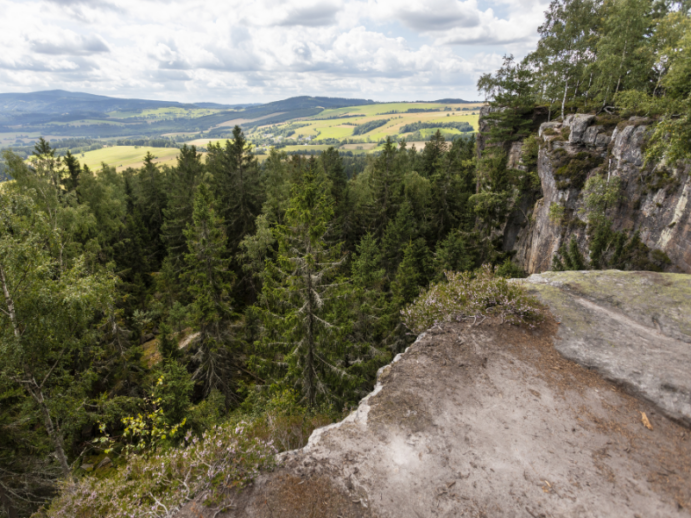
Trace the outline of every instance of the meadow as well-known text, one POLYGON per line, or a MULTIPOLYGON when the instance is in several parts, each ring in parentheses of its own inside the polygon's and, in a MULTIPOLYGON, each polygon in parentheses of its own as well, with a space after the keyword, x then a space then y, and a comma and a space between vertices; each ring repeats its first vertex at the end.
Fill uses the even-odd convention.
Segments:
MULTIPOLYGON (((364 143, 377 142, 390 136, 407 136, 399 132, 402 126, 415 122, 442 123, 467 121, 476 131, 481 103, 475 104, 406 103, 387 103, 385 104, 367 105, 325 110, 313 118, 299 121, 308 124, 295 130, 294 138, 331 139, 345 140, 364 143), (361 135, 353 136, 353 130, 358 125, 386 118, 386 124, 361 135), (411 110, 435 110, 419 112, 407 112, 411 110)), ((250 137, 273 133, 286 127, 294 121, 279 124, 260 126, 250 137)), ((458 130, 446 129, 447 134, 460 134, 458 130)), ((423 136, 427 137, 428 132, 422 131, 423 136)))
POLYGON ((164 108, 149 109, 138 111, 114 111, 107 114, 111 119, 126 119, 130 118, 156 120, 163 120, 181 118, 195 118, 210 115, 227 110, 196 108, 189 109, 174 107, 162 107, 164 108))
POLYGON ((158 148, 142 146, 112 146, 80 154, 77 157, 81 163, 86 165, 93 170, 100 170, 102 163, 116 168, 120 171, 129 167, 137 168, 142 166, 144 158, 148 151, 157 158, 153 162, 163 165, 175 165, 176 159, 179 152, 177 148, 158 148))
MULTIPOLYGON (((265 152, 274 144, 279 141, 285 144, 280 150, 287 152, 322 151, 332 145, 342 150, 358 154, 373 154, 381 150, 381 142, 388 137, 414 139, 416 150, 423 150, 426 141, 436 132, 435 128, 426 128, 414 133, 400 133, 403 126, 416 122, 445 124, 452 122, 467 122, 477 131, 481 103, 470 104, 436 103, 409 103, 401 102, 363 105, 324 110, 311 117, 301 117, 279 123, 245 128, 246 136, 256 149, 265 152), (352 135, 357 126, 385 119, 384 124, 358 135, 352 135), (295 130, 290 136, 277 139, 272 135, 286 135, 289 130, 295 130)), ((77 154, 80 162, 96 170, 100 169, 102 163, 115 167, 120 171, 129 167, 140 167, 147 152, 151 152, 156 157, 155 162, 162 165, 175 165, 178 149, 141 146, 111 146, 107 140, 103 140, 105 148, 77 154)), ((107 114, 112 120, 85 120, 49 123, 55 126, 67 124, 74 126, 94 124, 111 124, 127 126, 137 119, 159 120, 182 117, 203 117, 220 111, 212 109, 187 109, 171 107, 131 112, 111 112, 107 114)), ((167 134, 163 136, 177 136, 190 135, 185 144, 205 147, 212 143, 227 141, 227 137, 202 136, 210 131, 193 134, 183 132, 167 134)), ((12 133, 0 133, 0 147, 27 144, 40 135, 32 133, 16 132, 12 133)), ((216 125, 215 128, 246 122, 239 114, 228 114, 229 120, 216 125)), ((462 134, 459 130, 452 128, 441 128, 443 134, 447 139, 462 134)), ((262 162, 266 157, 265 153, 257 156, 262 162)), ((259 121, 267 115, 254 120, 259 121)))

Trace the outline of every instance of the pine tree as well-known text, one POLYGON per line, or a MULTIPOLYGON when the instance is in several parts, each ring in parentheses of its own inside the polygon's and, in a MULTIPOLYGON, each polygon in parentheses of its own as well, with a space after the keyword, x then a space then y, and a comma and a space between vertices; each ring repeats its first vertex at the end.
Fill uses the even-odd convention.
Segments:
POLYGON ((443 272, 448 270, 458 272, 469 271, 474 265, 474 261, 471 253, 466 244, 466 240, 461 231, 457 230, 450 231, 444 240, 438 242, 435 255, 434 263, 437 280, 443 280, 443 272))
POLYGON ((338 322, 330 322, 329 317, 337 306, 341 284, 337 277, 344 260, 337 245, 330 245, 327 240, 333 216, 333 203, 330 195, 331 185, 323 171, 314 164, 305 170, 299 182, 293 186, 290 206, 286 213, 286 224, 277 226, 276 233, 279 249, 276 260, 268 263, 262 297, 267 332, 262 342, 269 351, 282 351, 286 367, 285 381, 300 388, 308 405, 314 407, 321 401, 332 401, 348 376, 342 364, 344 343, 340 340, 342 331, 338 322))
POLYGON ((382 250, 383 264, 389 278, 393 277, 399 265, 403 258, 405 249, 409 243, 419 236, 419 231, 417 221, 414 216, 412 207, 409 201, 405 200, 402 204, 397 214, 395 219, 390 221, 388 225, 382 241, 382 250))
POLYGON ((163 210, 164 220, 161 231, 163 240, 166 244, 167 256, 176 269, 182 268, 186 246, 184 232, 192 217, 194 206, 194 195, 204 173, 204 166, 201 153, 198 153, 195 146, 182 145, 177 160, 177 166, 172 169, 168 182, 168 196, 167 207, 163 210))
POLYGON ((437 130, 430 140, 431 141, 427 142, 421 155, 421 173, 424 178, 432 178, 442 167, 442 159, 447 151, 447 144, 440 130, 437 130))
POLYGON ((370 187, 372 192, 371 219, 371 227, 377 237, 382 238, 391 220, 396 216, 401 200, 401 191, 403 175, 399 167, 398 152, 390 136, 385 143, 380 155, 374 162, 370 180, 370 187))
POLYGON ((79 186, 79 179, 81 172, 81 167, 77 158, 68 150, 63 158, 63 162, 67 170, 67 177, 62 182, 68 192, 76 191, 79 186))
POLYGON ((133 191, 135 195, 135 203, 140 212, 145 225, 149 233, 149 240, 146 244, 148 259, 156 272, 165 256, 165 247, 161 238, 161 230, 164 220, 163 211, 165 210, 167 201, 165 172, 160 170, 155 161, 155 157, 148 151, 144 159, 144 165, 133 179, 133 191))
POLYGON ((383 290, 385 286, 385 272, 381 264, 381 253, 379 245, 373 234, 368 233, 362 239, 357 247, 357 252, 352 261, 353 308, 354 316, 352 326, 353 342, 358 343, 365 343, 375 346, 380 339, 381 327, 381 314, 385 303, 383 290))
POLYGON ((350 206, 347 188, 348 180, 342 160, 338 151, 331 146, 319 156, 319 164, 324 170, 331 184, 331 196, 335 204, 334 213, 333 227, 340 241, 345 242, 349 236, 349 224, 350 218, 348 213, 351 207, 350 206))
POLYGON ((213 183, 214 191, 219 203, 219 215, 225 222, 230 252, 235 251, 243 238, 254 231, 254 224, 256 216, 260 214, 263 201, 262 183, 257 160, 252 153, 251 148, 239 126, 235 126, 233 130, 233 140, 228 140, 223 148, 219 143, 215 145, 210 145, 207 166, 214 179, 213 183))
POLYGON ((233 314, 230 297, 233 281, 233 274, 229 268, 229 262, 223 222, 217 215, 214 207, 215 203, 209 186, 202 182, 195 193, 192 221, 184 232, 187 242, 188 252, 185 256, 186 269, 183 278, 192 299, 190 316, 193 327, 199 332, 198 349, 195 358, 199 366, 193 375, 194 379, 202 381, 207 395, 214 389, 220 390, 226 396, 226 405, 230 404, 233 397, 233 377, 236 360, 232 345, 231 325, 233 318, 233 314))

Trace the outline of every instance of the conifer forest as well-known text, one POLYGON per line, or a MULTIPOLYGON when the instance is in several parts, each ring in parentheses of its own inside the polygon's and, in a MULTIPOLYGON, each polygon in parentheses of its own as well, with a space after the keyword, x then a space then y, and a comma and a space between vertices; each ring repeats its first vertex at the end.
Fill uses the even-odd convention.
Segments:
MULTIPOLYGON (((377 154, 345 156, 333 147, 313 156, 289 155, 275 148, 260 162, 239 125, 226 142, 210 143, 204 157, 194 145, 183 145, 174 166, 158 165, 149 154, 141 168, 85 167, 77 155, 56 153, 48 141, 40 138, 30 159, 5 151, 0 193, 0 516, 172 516, 171 510, 202 490, 218 489, 220 481, 242 485, 261 469, 269 469, 277 452, 304 446, 312 429, 342 419, 373 388, 377 371, 414 341, 421 327, 405 318, 430 286, 441 286, 459 274, 500 279, 526 276, 503 243, 505 226, 521 200, 539 200, 537 121, 560 120, 572 113, 592 113, 612 124, 635 115, 654 121, 644 160, 677 163, 691 157, 691 23, 688 3, 665 0, 553 0, 546 12, 537 48, 520 61, 506 55, 502 68, 479 79, 478 88, 486 97, 483 134, 467 133, 449 142, 440 131, 421 149, 389 138, 377 154), (523 139, 522 167, 508 167, 510 143, 523 139), (213 448, 234 448, 240 461, 225 464, 213 448)), ((639 269, 632 241, 616 242, 603 208, 589 224, 604 244, 600 261, 563 248, 554 269, 612 268, 639 269)), ((608 204, 609 182, 590 198, 593 206, 608 204)))

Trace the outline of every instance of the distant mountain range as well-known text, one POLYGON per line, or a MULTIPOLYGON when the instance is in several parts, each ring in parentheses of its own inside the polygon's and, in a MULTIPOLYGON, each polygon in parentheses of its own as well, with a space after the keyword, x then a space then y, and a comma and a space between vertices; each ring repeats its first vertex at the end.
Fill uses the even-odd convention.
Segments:
POLYGON ((38 113, 45 114, 59 114, 63 115, 76 112, 97 113, 103 114, 116 111, 127 112, 161 108, 173 107, 189 109, 200 108, 223 109, 248 107, 252 105, 228 105, 212 103, 183 103, 164 101, 133 99, 124 99, 78 92, 72 92, 61 90, 52 90, 28 93, 0 93, 0 114, 38 113))
MULTIPOLYGON (((0 93, 0 133, 35 132, 56 137, 76 137, 107 138, 129 136, 149 136, 180 132, 207 132, 208 136, 222 136, 228 134, 236 123, 246 128, 256 125, 274 124, 298 118, 314 116, 326 109, 376 104, 373 100, 323 97, 301 96, 263 104, 239 104, 233 105, 203 102, 195 103, 181 103, 169 101, 115 98, 106 96, 60 90, 52 90, 30 93, 0 93), (178 108, 167 112, 165 108, 178 108)), ((462 103, 468 102, 458 99, 446 99, 437 102, 462 103)))

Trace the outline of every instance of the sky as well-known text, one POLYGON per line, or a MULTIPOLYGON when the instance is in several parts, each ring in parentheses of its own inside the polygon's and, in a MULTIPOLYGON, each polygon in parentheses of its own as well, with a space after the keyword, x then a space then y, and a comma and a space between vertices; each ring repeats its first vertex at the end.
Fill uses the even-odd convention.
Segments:
POLYGON ((160 99, 183 102, 255 103, 272 101, 300 95, 359 98, 387 101, 433 100, 442 98, 481 99, 475 87, 479 75, 498 69, 505 54, 521 57, 535 48, 538 32, 548 0, 504 0, 493 2, 477 0, 196 0, 174 1, 146 0, 0 0, 0 92, 25 92, 58 89, 129 98, 160 99))

